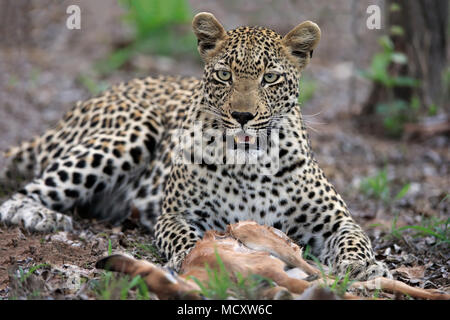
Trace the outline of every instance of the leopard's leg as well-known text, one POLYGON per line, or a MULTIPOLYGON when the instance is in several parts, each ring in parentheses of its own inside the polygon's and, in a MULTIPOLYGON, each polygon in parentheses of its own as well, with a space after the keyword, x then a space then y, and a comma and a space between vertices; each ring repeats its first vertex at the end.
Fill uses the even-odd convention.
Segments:
MULTIPOLYGON (((300 204, 301 213, 294 218, 292 226, 286 227, 288 235, 301 244, 310 246, 312 254, 318 258, 323 265, 331 267, 331 271, 338 276, 345 276, 348 271, 352 279, 365 279, 383 275, 389 276, 388 268, 382 263, 376 261, 370 240, 358 224, 353 220, 347 207, 343 200, 332 185, 327 180, 318 165, 313 163, 316 174, 307 176, 315 187, 312 192, 306 192, 300 204), (292 229, 296 230, 293 235, 292 229)), ((307 184, 300 186, 307 188, 307 184)))
POLYGON ((5 169, 0 171, 0 198, 11 193, 24 185, 25 183, 30 181, 35 177, 36 165, 35 145, 39 139, 36 139, 30 142, 25 142, 19 147, 15 147, 11 148, 2 155, 7 159, 5 169))
POLYGON ((132 203, 133 207, 137 209, 138 216, 141 224, 148 229, 150 233, 154 233, 155 224, 159 215, 161 215, 162 209, 162 204, 165 193, 164 188, 168 179, 172 163, 171 162, 171 153, 173 149, 173 146, 167 144, 167 137, 163 137, 159 147, 152 161, 148 164, 143 172, 131 186, 128 196, 132 203))
POLYGON ((357 280, 365 280, 375 278, 380 276, 387 277, 392 277, 386 265, 376 260, 373 251, 370 240, 358 224, 356 224, 350 216, 336 222, 332 227, 336 230, 325 242, 319 259, 331 265, 333 273, 339 276, 344 276, 349 273, 350 278, 357 280))
POLYGON ((171 213, 166 212, 159 216, 155 228, 155 233, 158 249, 164 256, 168 260, 167 267, 171 268, 178 272, 185 257, 191 250, 202 236, 202 232, 192 224, 191 226, 185 218, 186 213, 183 214, 179 212, 171 213))
POLYGON ((99 210, 100 218, 110 220, 129 213, 121 202, 112 195, 130 182, 134 176, 138 175, 144 163, 148 162, 149 152, 138 141, 126 149, 114 148, 114 140, 109 136, 92 136, 86 141, 72 148, 60 158, 55 159, 49 163, 40 177, 30 182, 21 190, 0 206, 0 221, 7 224, 23 224, 25 228, 31 231, 39 231, 48 232, 58 229, 69 230, 73 225, 70 217, 60 214, 75 207, 90 208, 94 211, 99 210), (105 204, 105 197, 110 204, 115 202, 115 206, 104 206, 99 204, 105 204), (104 137, 110 140, 110 146, 106 146, 104 137), (95 148, 98 144, 102 148, 95 148))

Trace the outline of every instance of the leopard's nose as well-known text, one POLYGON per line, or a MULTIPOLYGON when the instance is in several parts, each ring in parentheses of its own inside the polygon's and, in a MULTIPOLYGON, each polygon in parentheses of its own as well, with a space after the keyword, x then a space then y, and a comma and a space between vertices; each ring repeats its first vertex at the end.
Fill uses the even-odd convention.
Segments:
POLYGON ((249 121, 255 117, 255 115, 249 112, 235 112, 237 111, 233 112, 232 111, 231 115, 235 120, 243 126, 249 121))

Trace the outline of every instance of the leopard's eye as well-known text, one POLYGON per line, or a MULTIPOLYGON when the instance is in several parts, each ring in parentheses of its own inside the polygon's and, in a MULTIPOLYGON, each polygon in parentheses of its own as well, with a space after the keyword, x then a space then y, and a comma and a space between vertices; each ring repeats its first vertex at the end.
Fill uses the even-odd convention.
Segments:
POLYGON ((264 82, 269 84, 272 83, 273 83, 279 79, 280 75, 273 73, 266 73, 263 78, 264 82))
POLYGON ((220 71, 217 71, 217 75, 220 80, 225 81, 229 81, 231 78, 231 72, 222 70, 218 70, 220 71))

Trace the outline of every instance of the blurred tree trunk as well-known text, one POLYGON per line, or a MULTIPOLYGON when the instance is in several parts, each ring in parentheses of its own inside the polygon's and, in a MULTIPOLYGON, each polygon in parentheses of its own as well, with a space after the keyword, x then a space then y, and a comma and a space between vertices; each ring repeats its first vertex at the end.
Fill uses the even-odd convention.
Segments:
POLYGON ((416 88, 408 87, 394 87, 392 96, 382 85, 374 83, 372 90, 362 110, 361 116, 374 115, 377 103, 391 99, 399 99, 409 102, 414 95, 418 95, 422 107, 429 107, 434 104, 440 107, 448 108, 448 91, 443 82, 443 73, 446 68, 447 52, 447 41, 449 5, 449 0, 386 0, 386 29, 392 31, 392 26, 403 32, 390 32, 391 39, 394 43, 395 51, 401 52, 407 56, 408 60, 407 64, 391 66, 389 71, 393 75, 411 77, 419 80, 421 85, 416 88))

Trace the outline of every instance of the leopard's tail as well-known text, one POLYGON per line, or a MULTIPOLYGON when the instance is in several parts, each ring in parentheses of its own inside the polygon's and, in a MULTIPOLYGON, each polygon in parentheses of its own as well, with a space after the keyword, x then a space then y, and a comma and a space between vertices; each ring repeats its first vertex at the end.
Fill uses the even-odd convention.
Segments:
POLYGON ((12 147, 2 154, 3 157, 7 159, 6 166, 0 169, 0 198, 1 198, 20 188, 25 183, 31 180, 37 173, 38 169, 37 154, 42 139, 41 137, 37 137, 32 140, 24 142, 18 146, 12 147))

